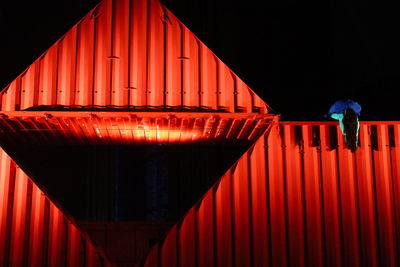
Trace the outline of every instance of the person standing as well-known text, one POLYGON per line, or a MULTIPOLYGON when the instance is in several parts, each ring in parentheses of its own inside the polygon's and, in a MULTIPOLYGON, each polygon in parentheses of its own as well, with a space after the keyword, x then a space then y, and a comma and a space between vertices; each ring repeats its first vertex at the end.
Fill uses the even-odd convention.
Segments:
POLYGON ((328 112, 325 117, 329 116, 334 119, 339 121, 339 125, 344 136, 346 147, 351 150, 353 153, 357 151, 358 145, 358 135, 360 126, 358 117, 360 116, 361 112, 361 106, 356 102, 347 98, 346 100, 339 100, 334 103, 330 108, 328 112))

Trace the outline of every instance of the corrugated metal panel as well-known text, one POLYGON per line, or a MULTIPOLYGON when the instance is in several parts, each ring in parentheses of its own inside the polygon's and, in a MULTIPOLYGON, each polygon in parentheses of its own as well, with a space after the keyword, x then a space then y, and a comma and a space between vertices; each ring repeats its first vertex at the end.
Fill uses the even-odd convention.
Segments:
POLYGON ((0 122, 0 142, 11 144, 27 144, 31 143, 52 144, 144 144, 161 143, 165 144, 210 143, 221 143, 229 141, 244 142, 254 142, 267 128, 275 117, 269 115, 218 113, 180 113, 142 112, 138 113, 126 112, 59 112, 17 111, 1 113, 0 122))
POLYGON ((232 112, 269 113, 270 109, 260 98, 178 20, 172 13, 157 0, 104 0, 50 48, 7 87, 0 94, 1 111, 25 110, 32 107, 50 105, 115 106, 140 107, 193 107, 232 112))
POLYGON ((296 123, 284 122, 276 126, 257 141, 201 200, 170 231, 149 253, 144 266, 280 266, 398 266, 400 251, 400 174, 399 170, 400 122, 362 122, 360 130, 360 147, 354 154, 345 148, 343 137, 337 123, 324 122, 316 123, 300 122, 296 123))
POLYGON ((138 266, 147 254, 152 245, 172 226, 173 222, 151 222, 135 221, 114 222, 96 221, 84 222, 80 221, 79 224, 83 229, 89 233, 94 243, 103 248, 106 255, 113 263, 120 267, 130 266, 131 267, 138 266))
POLYGON ((113 266, 91 242, 42 192, 8 156, 1 148, 0 153, 0 266, 69 266, 73 267, 80 266, 113 266))

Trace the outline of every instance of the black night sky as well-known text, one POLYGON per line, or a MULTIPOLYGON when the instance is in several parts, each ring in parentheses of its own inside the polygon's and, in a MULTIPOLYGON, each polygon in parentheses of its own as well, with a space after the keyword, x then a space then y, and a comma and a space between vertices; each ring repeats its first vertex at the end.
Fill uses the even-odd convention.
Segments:
MULTIPOLYGON (((399 56, 400 42, 398 41, 400 21, 394 4, 389 4, 382 1, 353 1, 341 0, 319 1, 315 0, 309 1, 279 0, 265 1, 263 8, 257 1, 197 0, 163 0, 164 4, 243 80, 270 105, 282 115, 282 120, 324 120, 323 116, 333 102, 341 98, 350 98, 359 102, 363 108, 360 120, 400 120, 398 91, 400 87, 399 56)), ((0 46, 2 58, 0 66, 0 87, 3 88, 27 67, 93 7, 100 1, 96 0, 57 0, 52 2, 42 1, 3 1, 0 5, 0 46)))

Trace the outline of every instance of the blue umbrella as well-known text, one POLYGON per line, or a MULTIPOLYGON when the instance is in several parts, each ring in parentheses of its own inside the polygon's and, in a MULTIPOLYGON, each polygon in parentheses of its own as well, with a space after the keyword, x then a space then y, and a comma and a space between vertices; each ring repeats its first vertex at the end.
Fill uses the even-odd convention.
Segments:
POLYGON ((361 106, 356 102, 352 100, 348 99, 346 100, 339 100, 334 103, 330 108, 328 112, 325 116, 329 116, 334 113, 338 114, 343 113, 346 109, 350 108, 354 110, 358 116, 360 116, 361 110, 361 106))

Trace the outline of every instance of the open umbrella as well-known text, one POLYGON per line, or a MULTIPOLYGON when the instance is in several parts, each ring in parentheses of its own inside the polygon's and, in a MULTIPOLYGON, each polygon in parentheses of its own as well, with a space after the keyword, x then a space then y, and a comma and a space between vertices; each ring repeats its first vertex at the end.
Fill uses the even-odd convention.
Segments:
POLYGON ((325 116, 329 116, 334 113, 337 114, 343 113, 346 109, 350 108, 354 110, 356 112, 357 116, 360 116, 361 110, 361 106, 355 101, 348 99, 346 100, 339 100, 334 103, 330 108, 328 112, 325 116))

